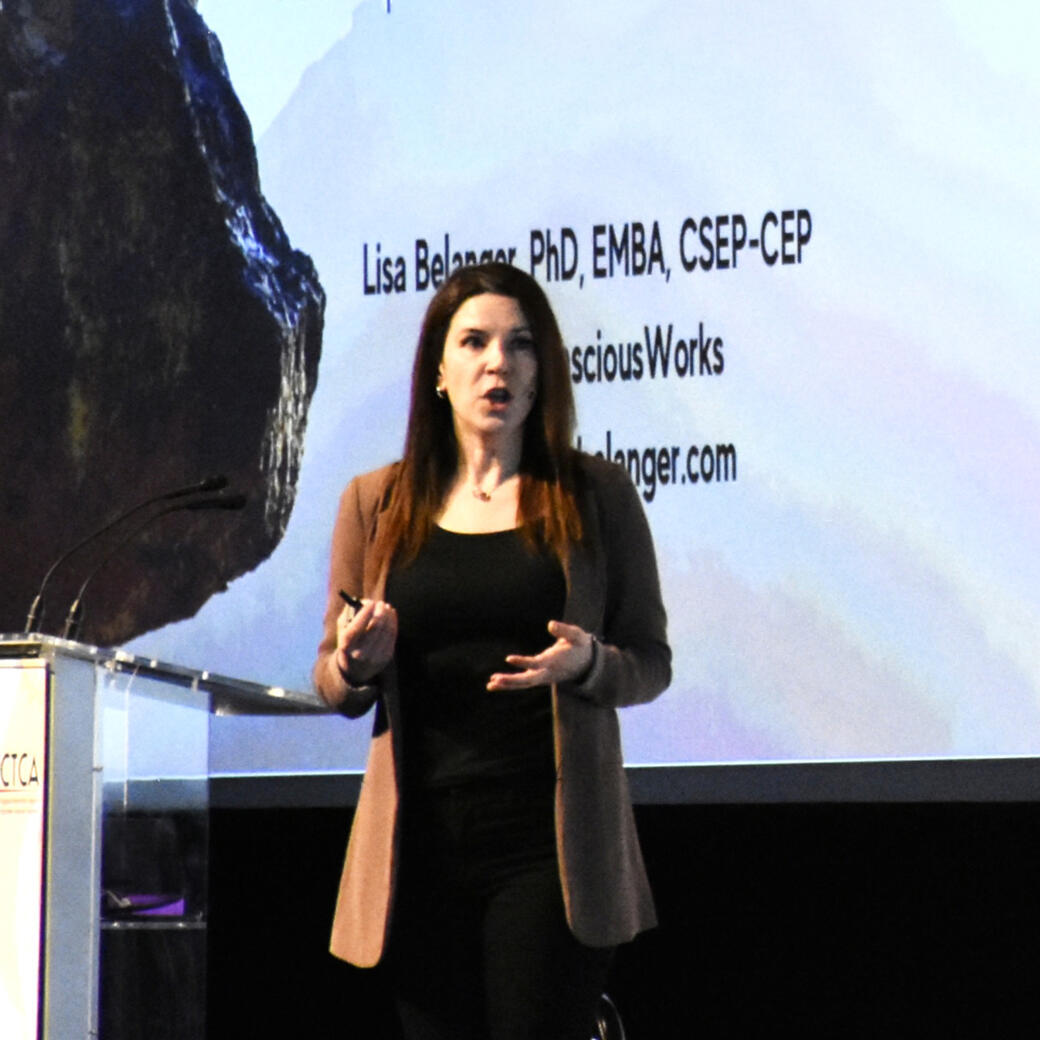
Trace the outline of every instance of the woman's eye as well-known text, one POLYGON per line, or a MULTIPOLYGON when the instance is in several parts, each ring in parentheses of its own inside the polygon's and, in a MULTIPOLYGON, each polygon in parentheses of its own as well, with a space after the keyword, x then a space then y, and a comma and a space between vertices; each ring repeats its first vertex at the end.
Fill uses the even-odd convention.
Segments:
POLYGON ((534 343, 532 339, 525 337, 519 339, 513 340, 511 344, 512 349, 520 351, 529 351, 534 349, 534 343))

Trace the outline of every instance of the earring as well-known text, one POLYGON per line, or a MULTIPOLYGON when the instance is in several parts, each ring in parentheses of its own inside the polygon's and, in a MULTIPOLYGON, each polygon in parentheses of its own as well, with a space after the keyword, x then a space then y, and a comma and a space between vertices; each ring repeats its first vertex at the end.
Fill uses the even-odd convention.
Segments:
POLYGON ((435 392, 439 399, 443 400, 446 399, 446 392, 445 388, 441 385, 437 385, 435 388, 435 392))

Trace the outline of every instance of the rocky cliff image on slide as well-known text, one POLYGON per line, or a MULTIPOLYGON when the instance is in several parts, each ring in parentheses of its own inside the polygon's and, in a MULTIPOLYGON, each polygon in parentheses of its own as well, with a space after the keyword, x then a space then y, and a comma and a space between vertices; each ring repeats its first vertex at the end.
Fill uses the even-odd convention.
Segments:
POLYGON ((229 80, 218 41, 188 0, 6 0, 0 7, 0 631, 19 631, 47 565, 91 531, 149 496, 221 473, 249 502, 241 512, 181 512, 162 517, 133 534, 148 511, 77 553, 55 573, 46 593, 41 630, 60 633, 66 611, 84 577, 111 553, 84 600, 83 639, 109 646, 196 612, 209 597, 268 557, 281 539, 293 507, 309 404, 316 384, 326 298, 310 258, 292 247, 278 218, 261 195, 251 128, 229 80))

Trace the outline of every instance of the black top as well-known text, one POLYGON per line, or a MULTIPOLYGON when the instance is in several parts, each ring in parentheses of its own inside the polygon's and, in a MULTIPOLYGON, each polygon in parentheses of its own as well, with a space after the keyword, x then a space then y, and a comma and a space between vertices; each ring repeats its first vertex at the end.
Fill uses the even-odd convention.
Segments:
POLYGON ((399 629, 396 655, 403 708, 403 731, 409 775, 424 786, 444 786, 493 777, 551 778, 554 768, 551 706, 548 686, 518 691, 487 691, 486 684, 492 673, 512 671, 503 658, 509 653, 532 654, 545 649, 552 641, 546 627, 549 620, 560 618, 565 599, 565 580, 559 561, 549 552, 531 550, 517 530, 480 534, 460 534, 435 527, 429 540, 412 563, 390 569, 385 596, 398 612, 399 629))

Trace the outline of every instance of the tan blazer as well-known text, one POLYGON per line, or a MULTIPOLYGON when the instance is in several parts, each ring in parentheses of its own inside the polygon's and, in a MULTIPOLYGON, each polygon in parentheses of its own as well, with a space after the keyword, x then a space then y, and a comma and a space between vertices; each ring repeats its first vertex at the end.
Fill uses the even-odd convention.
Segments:
MULTIPOLYGON (((671 657, 651 535, 636 491, 623 468, 591 456, 578 455, 579 502, 586 534, 582 544, 574 548, 566 570, 567 590, 563 619, 599 637, 592 669, 581 683, 564 683, 552 688, 555 752, 557 772, 555 804, 557 850, 568 921, 575 936, 588 946, 614 946, 657 923, 639 845, 622 760, 617 708, 651 700, 666 688, 671 678, 671 657)), ((333 661, 341 589, 370 598, 383 598, 387 574, 375 572, 371 550, 386 491, 396 469, 392 465, 354 479, 342 495, 333 535, 328 603, 314 676, 317 692, 351 718, 361 715, 377 702, 373 736, 346 856, 332 931, 331 952, 359 966, 374 966, 383 954, 391 916, 398 841, 397 814, 401 774, 399 727, 400 700, 393 663, 370 686, 347 687, 333 661)))

